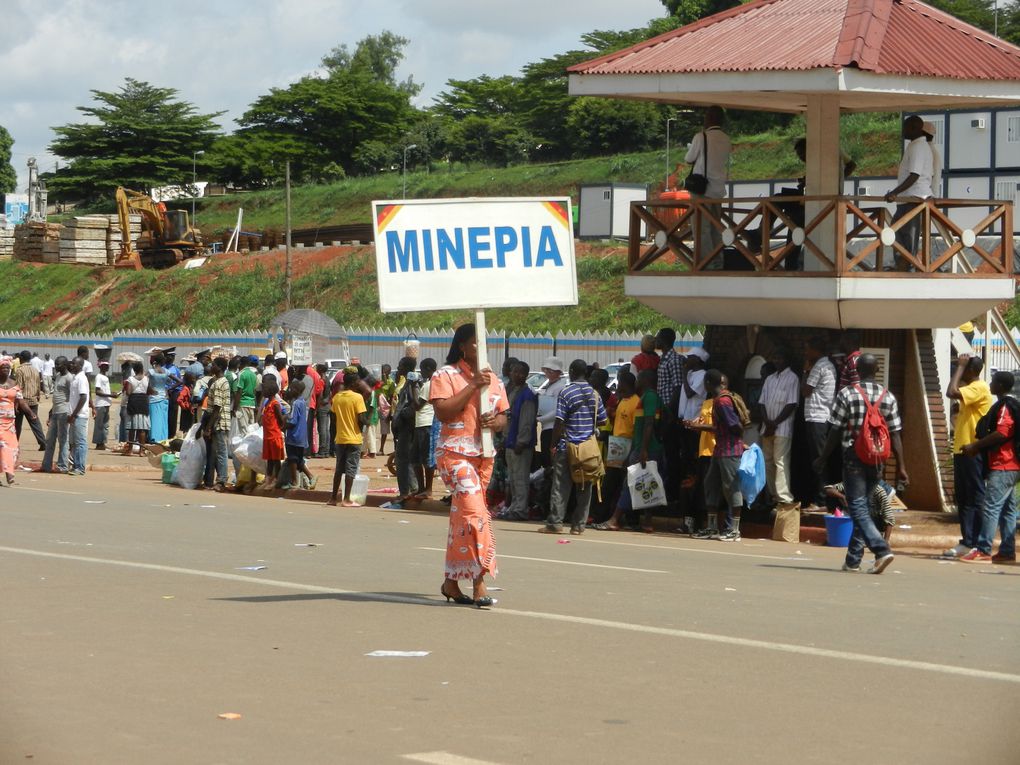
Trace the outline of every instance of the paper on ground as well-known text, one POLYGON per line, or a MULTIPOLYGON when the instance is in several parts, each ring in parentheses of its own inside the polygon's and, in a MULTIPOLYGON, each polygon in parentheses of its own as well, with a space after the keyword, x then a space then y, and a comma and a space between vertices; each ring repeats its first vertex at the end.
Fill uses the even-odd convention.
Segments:
POLYGON ((365 656, 374 657, 424 657, 430 654, 430 651, 404 651, 382 650, 377 650, 365 654, 365 656))

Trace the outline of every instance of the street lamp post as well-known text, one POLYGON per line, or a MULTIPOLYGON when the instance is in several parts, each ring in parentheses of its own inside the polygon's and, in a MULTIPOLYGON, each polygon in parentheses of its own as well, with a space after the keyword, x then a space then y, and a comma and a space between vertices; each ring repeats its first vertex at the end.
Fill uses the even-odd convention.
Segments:
POLYGON ((196 215, 197 181, 197 156, 205 153, 201 150, 193 151, 193 193, 191 217, 191 226, 197 226, 196 215))
POLYGON ((411 144, 404 147, 403 154, 402 190, 402 198, 406 199, 406 182, 407 160, 407 155, 408 151, 417 148, 417 144, 411 144))
POLYGON ((668 190, 669 182, 669 177, 671 169, 669 156, 670 152, 670 123, 678 120, 676 117, 671 117, 667 119, 666 126, 666 149, 665 153, 666 159, 666 179, 664 188, 668 190))

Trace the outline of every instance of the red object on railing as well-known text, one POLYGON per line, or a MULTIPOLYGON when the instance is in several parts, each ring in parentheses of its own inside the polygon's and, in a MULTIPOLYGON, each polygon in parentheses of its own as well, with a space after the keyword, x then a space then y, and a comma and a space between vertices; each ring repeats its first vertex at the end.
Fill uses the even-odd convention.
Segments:
MULTIPOLYGON (((658 208, 655 215, 665 224, 670 226, 674 225, 678 222, 681 212, 681 207, 673 208, 658 208)), ((679 189, 681 190, 667 191, 662 192, 659 197, 661 201, 682 202, 689 202, 691 198, 690 192, 685 189, 679 189)))

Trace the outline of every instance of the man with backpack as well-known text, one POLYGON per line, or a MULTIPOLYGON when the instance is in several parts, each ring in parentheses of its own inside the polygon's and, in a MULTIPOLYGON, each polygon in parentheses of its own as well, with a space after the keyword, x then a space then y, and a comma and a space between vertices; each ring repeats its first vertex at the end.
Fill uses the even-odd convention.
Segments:
POLYGON ((990 388, 998 400, 977 425, 977 440, 963 446, 962 453, 974 459, 984 454, 987 471, 987 478, 982 511, 975 523, 976 529, 975 547, 959 559, 965 563, 1016 563, 1015 538, 1017 522, 1017 505, 1015 489, 1020 473, 1020 463, 1017 452, 1017 425, 1020 420, 1020 403, 1010 395, 1015 379, 1013 373, 1001 371, 993 375, 990 388), (992 557, 991 549, 997 527, 1000 531, 1001 539, 998 553, 992 557))
POLYGON ((412 465, 412 453, 415 431, 415 414, 414 403, 419 397, 421 375, 415 373, 416 359, 408 356, 401 359, 397 367, 397 399, 393 408, 391 424, 391 431, 395 440, 395 454, 396 475, 398 483, 398 497, 384 506, 388 509, 402 509, 404 501, 413 496, 419 490, 412 465))
POLYGON ((848 510, 853 522, 853 532, 842 571, 859 572, 865 546, 874 554, 875 560, 867 573, 880 575, 894 559, 890 546, 876 527, 868 508, 868 500, 879 481, 884 463, 891 453, 896 457, 897 477, 902 486, 910 482, 904 464, 900 433, 902 428, 897 402, 893 394, 874 380, 877 370, 877 360, 873 354, 863 354, 856 360, 860 383, 844 387, 837 396, 829 422, 831 428, 823 451, 814 464, 815 471, 820 471, 833 451, 841 445, 843 452, 843 479, 848 510))

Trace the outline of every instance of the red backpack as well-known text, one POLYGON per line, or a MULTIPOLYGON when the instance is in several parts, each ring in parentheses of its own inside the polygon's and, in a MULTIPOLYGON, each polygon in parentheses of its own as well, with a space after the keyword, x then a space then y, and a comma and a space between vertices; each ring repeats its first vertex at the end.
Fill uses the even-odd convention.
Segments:
POLYGON ((870 401, 867 395, 860 385, 856 385, 855 389, 865 402, 866 410, 862 425, 854 443, 855 452, 860 461, 866 465, 876 467, 882 465, 889 457, 891 453, 891 443, 889 429, 884 417, 879 410, 879 405, 889 391, 884 390, 874 403, 870 401))

